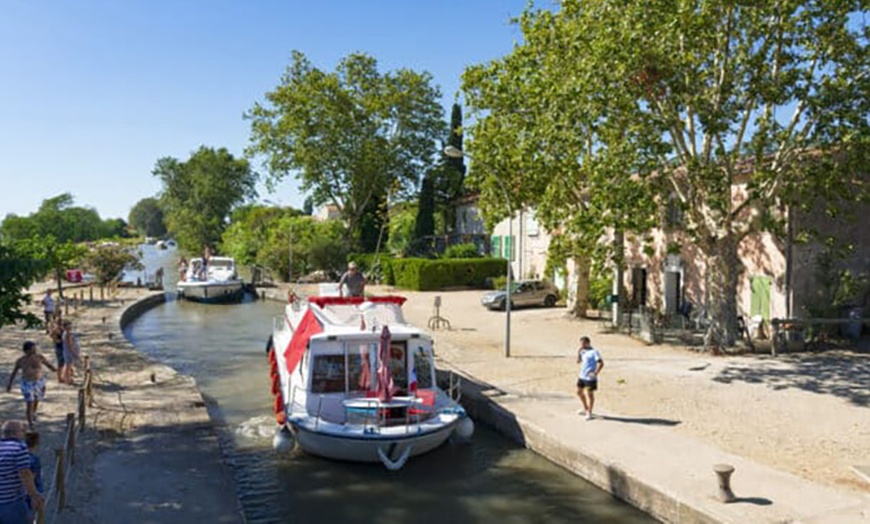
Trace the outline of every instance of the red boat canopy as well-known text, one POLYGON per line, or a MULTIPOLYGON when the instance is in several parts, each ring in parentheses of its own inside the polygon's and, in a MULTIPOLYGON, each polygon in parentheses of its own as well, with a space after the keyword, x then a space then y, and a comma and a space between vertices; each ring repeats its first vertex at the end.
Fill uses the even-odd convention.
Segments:
POLYGON ((308 302, 315 304, 321 308, 330 305, 358 305, 365 302, 380 303, 393 303, 400 306, 406 301, 405 297, 390 295, 383 296, 359 297, 316 296, 308 297, 308 302))
POLYGON ((286 363, 288 373, 292 374, 296 367, 299 363, 308 345, 309 340, 312 336, 324 331, 321 325, 314 315, 311 310, 307 310, 303 316, 284 352, 284 356, 286 363))

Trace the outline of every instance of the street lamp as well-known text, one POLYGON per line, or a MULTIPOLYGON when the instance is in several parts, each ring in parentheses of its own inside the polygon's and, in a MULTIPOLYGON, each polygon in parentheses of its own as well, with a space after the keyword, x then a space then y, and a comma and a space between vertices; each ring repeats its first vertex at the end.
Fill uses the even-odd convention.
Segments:
MULTIPOLYGON (((508 237, 510 244, 510 248, 507 252, 505 302, 505 357, 510 358, 511 323, 511 305, 512 301, 511 297, 512 279, 512 256, 514 248, 512 229, 513 212, 509 195, 501 181, 498 177, 492 176, 501 191, 508 209, 508 237)), ((470 155, 452 145, 448 145, 443 150, 444 155, 451 158, 458 158, 467 157, 473 161, 483 166, 493 175, 494 171, 481 161, 475 159, 470 155)))

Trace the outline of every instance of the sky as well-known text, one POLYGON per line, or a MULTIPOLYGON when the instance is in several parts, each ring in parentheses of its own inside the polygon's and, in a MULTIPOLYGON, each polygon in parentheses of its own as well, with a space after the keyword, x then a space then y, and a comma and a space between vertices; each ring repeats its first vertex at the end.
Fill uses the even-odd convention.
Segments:
MULTIPOLYGON (((249 142, 249 124, 241 116, 277 86, 294 50, 302 51, 316 67, 330 72, 349 53, 364 52, 376 58, 381 72, 404 68, 430 72, 441 90, 446 119, 457 96, 463 68, 505 56, 521 38, 520 30, 508 20, 521 13, 528 0, 200 0, 3 0, 0 19, 0 219, 10 213, 25 216, 35 212, 43 200, 69 191, 77 205, 96 209, 102 218, 126 218, 136 201, 159 194, 161 183, 151 172, 158 158, 169 156, 185 161, 199 146, 225 147, 239 157, 249 142)), ((293 179, 283 181, 272 195, 261 184, 260 199, 301 208, 304 198, 293 179)), ((256 160, 253 169, 265 173, 256 160)))

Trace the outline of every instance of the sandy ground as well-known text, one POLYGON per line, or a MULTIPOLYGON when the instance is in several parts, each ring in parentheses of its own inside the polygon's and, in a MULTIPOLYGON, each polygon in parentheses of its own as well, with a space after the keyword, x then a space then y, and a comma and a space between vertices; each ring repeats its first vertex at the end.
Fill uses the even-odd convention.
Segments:
MULTIPOLYGON (((870 352, 833 352, 772 357, 761 355, 717 357, 667 345, 650 346, 622 335, 603 333, 599 322, 567 318, 563 309, 523 309, 511 313, 511 359, 504 359, 505 313, 487 311, 479 304, 480 290, 432 293, 396 291, 409 298, 404 310, 409 321, 423 327, 432 316, 435 295, 442 296, 441 315, 451 322, 451 329, 435 330, 436 352, 442 366, 452 366, 482 381, 521 376, 509 382, 510 393, 527 396, 573 398, 577 367, 575 361, 578 336, 588 333, 606 361, 598 397, 599 411, 664 421, 671 430, 688 434, 721 449, 840 489, 870 492, 870 485, 851 470, 852 466, 870 463, 870 352)), ((85 352, 91 355, 97 378, 97 406, 90 410, 68 496, 68 506, 54 522, 241 522, 231 477, 222 461, 213 430, 194 380, 142 357, 121 336, 118 325, 120 311, 133 300, 146 296, 146 291, 129 289, 116 298, 71 313, 77 321, 85 352)), ((58 384, 52 378, 37 428, 43 436, 42 455, 47 486, 53 475, 53 449, 59 446, 66 414, 75 410, 76 388, 58 384)), ((25 339, 34 339, 53 361, 52 346, 44 333, 6 327, 0 331, 0 380, 5 381, 25 339)), ((23 418, 24 407, 15 384, 12 393, 0 396, 0 419, 23 418)), ((368 291, 378 293, 394 291, 383 286, 368 291)))
MULTIPOLYGON (((200 521, 233 523, 242 521, 231 477, 220 456, 219 445, 201 395, 193 378, 177 374, 172 368, 151 362, 138 353, 123 337, 119 324, 122 308, 150 293, 140 289, 123 289, 116 297, 68 311, 80 336, 83 353, 89 355, 95 375, 95 406, 88 410, 86 429, 80 436, 75 465, 70 474, 66 509, 56 514, 56 500, 49 502, 47 522, 94 523, 114 522, 163 523, 200 521)), ((62 446, 66 414, 77 410, 77 387, 59 384, 53 375, 49 378, 47 398, 40 404, 40 417, 36 427, 42 438, 40 453, 44 467, 43 478, 47 488, 52 485, 55 471, 54 449, 62 446)), ((0 379, 5 384, 24 340, 35 340, 50 361, 54 362, 53 345, 44 332, 6 327, 0 331, 0 379)), ((0 401, 0 419, 24 418, 24 406, 16 381, 12 393, 3 395, 0 401)), ((44 286, 34 286, 37 301, 44 286)))
POLYGON ((564 309, 523 309, 511 313, 511 359, 504 360, 505 313, 485 310, 480 304, 480 290, 433 293, 399 293, 410 297, 404 311, 410 322, 424 326, 434 313, 434 296, 442 295, 441 316, 451 321, 451 329, 435 331, 437 355, 446 363, 474 376, 496 381, 500 375, 524 377, 511 383, 510 392, 518 395, 574 397, 577 372, 576 353, 579 336, 588 334, 605 359, 597 400, 599 409, 613 414, 662 420, 671 428, 735 454, 837 488, 870 493, 870 484, 852 470, 853 465, 870 465, 870 352, 796 353, 774 357, 764 355, 714 356, 681 347, 648 344, 622 335, 605 333, 600 322, 567 318, 564 309))

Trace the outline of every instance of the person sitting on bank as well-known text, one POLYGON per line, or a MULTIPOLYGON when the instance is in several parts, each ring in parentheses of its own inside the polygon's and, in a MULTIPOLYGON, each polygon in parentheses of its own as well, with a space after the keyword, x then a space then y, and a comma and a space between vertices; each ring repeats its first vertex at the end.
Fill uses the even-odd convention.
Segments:
POLYGON ((347 296, 354 297, 362 297, 364 294, 364 290, 366 283, 366 279, 358 269, 357 265, 354 261, 349 262, 347 271, 341 276, 338 284, 339 288, 339 296, 345 297, 344 286, 347 286, 347 296))

